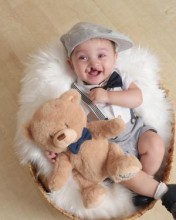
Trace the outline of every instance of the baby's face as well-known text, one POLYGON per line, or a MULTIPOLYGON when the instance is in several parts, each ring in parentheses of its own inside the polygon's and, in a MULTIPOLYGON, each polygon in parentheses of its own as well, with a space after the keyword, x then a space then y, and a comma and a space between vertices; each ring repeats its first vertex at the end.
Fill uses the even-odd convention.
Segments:
POLYGON ((113 72, 115 65, 117 57, 117 52, 115 52, 115 47, 111 41, 104 39, 91 39, 77 46, 74 50, 69 61, 77 77, 88 84, 95 85, 100 83, 109 77, 112 72, 113 72))

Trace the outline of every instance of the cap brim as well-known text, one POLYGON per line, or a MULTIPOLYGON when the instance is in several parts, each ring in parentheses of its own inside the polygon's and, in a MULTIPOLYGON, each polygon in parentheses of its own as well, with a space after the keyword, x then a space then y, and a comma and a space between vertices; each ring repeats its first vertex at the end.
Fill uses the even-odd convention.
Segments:
POLYGON ((86 38, 83 39, 85 40, 79 41, 75 46, 74 44, 74 48, 72 48, 69 54, 70 56, 71 54, 76 47, 77 46, 81 44, 82 43, 86 42, 86 41, 91 39, 96 38, 106 39, 112 41, 116 44, 118 48, 118 52, 120 52, 131 48, 132 46, 133 48, 133 42, 127 37, 122 35, 122 37, 120 36, 114 36, 112 37, 107 34, 101 34, 103 35, 98 34, 100 35, 92 35, 90 38, 90 36, 86 38))

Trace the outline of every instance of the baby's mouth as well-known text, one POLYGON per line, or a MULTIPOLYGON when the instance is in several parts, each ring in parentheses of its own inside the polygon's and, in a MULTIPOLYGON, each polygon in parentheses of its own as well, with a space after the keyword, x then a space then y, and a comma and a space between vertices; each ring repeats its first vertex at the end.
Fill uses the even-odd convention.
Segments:
POLYGON ((99 75, 103 72, 101 70, 93 69, 92 69, 88 72, 88 76, 89 75, 94 77, 99 75))

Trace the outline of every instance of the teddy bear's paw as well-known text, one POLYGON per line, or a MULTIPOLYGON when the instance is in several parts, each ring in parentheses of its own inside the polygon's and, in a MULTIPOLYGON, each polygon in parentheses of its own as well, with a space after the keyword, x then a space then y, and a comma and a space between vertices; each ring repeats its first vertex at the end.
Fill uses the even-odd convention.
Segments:
POLYGON ((112 177, 115 182, 119 182, 122 181, 127 180, 134 177, 142 168, 141 164, 139 160, 133 156, 128 155, 124 155, 126 156, 123 156, 116 161, 114 161, 113 166, 113 172, 110 173, 112 173, 112 177))
POLYGON ((130 173, 120 174, 116 176, 113 178, 114 182, 118 183, 119 182, 127 180, 133 178, 137 173, 136 172, 132 173, 133 172, 130 173))
POLYGON ((134 169, 137 167, 134 167, 133 170, 134 171, 131 171, 124 173, 120 173, 117 175, 110 177, 114 180, 113 181, 117 183, 120 182, 131 179, 132 178, 140 171, 140 169, 136 169, 136 170, 135 172, 134 169))
POLYGON ((64 184, 65 183, 61 181, 57 181, 53 179, 49 179, 51 180, 48 180, 48 187, 50 191, 56 191, 62 188, 64 184))
POLYGON ((83 196, 84 206, 87 208, 93 208, 98 206, 104 199, 106 195, 106 191, 104 187, 100 185, 94 185, 96 186, 92 186, 88 188, 84 189, 82 194, 83 196))
POLYGON ((53 191, 57 191, 58 187, 52 182, 53 183, 49 182, 48 185, 49 190, 52 192, 53 191))
POLYGON ((125 124, 122 118, 120 116, 111 120, 109 120, 109 123, 111 123, 110 127, 111 127, 112 132, 113 130, 114 135, 116 135, 116 136, 123 132, 125 129, 125 124))

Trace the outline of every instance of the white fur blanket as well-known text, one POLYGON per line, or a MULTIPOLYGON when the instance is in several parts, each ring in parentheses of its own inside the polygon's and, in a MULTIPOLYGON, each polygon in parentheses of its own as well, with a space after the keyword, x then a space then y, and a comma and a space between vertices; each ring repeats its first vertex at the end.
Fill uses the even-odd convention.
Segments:
MULTIPOLYGON (((32 163, 37 164, 39 169, 38 172, 44 174, 46 177, 50 173, 52 166, 46 158, 41 150, 27 139, 25 138, 23 130, 25 125, 31 117, 35 110, 44 102, 49 99, 57 97, 65 91, 69 89, 71 84, 74 80, 74 76, 66 61, 66 54, 61 44, 56 43, 41 51, 37 54, 33 56, 27 65, 26 73, 22 81, 22 89, 19 98, 20 107, 18 113, 18 120, 16 140, 16 148, 21 160, 22 164, 32 163)), ((153 125, 164 139, 167 149, 172 135, 171 129, 172 115, 172 107, 169 101, 165 96, 165 92, 159 88, 160 79, 158 74, 159 70, 158 59, 147 51, 147 50, 135 47, 127 51, 120 53, 117 63, 118 68, 130 74, 142 90, 144 102, 138 109, 136 109, 137 114, 142 115, 146 123, 153 125)), ((124 217, 131 215, 135 211, 135 207, 132 204, 131 199, 132 193, 119 184, 115 184, 110 187, 106 186, 108 189, 108 194, 104 202, 99 207, 92 209, 84 209, 78 187, 71 176, 67 183, 60 191, 49 194, 48 195, 49 200, 53 203, 69 212, 74 214, 83 219, 108 219, 124 217)))

